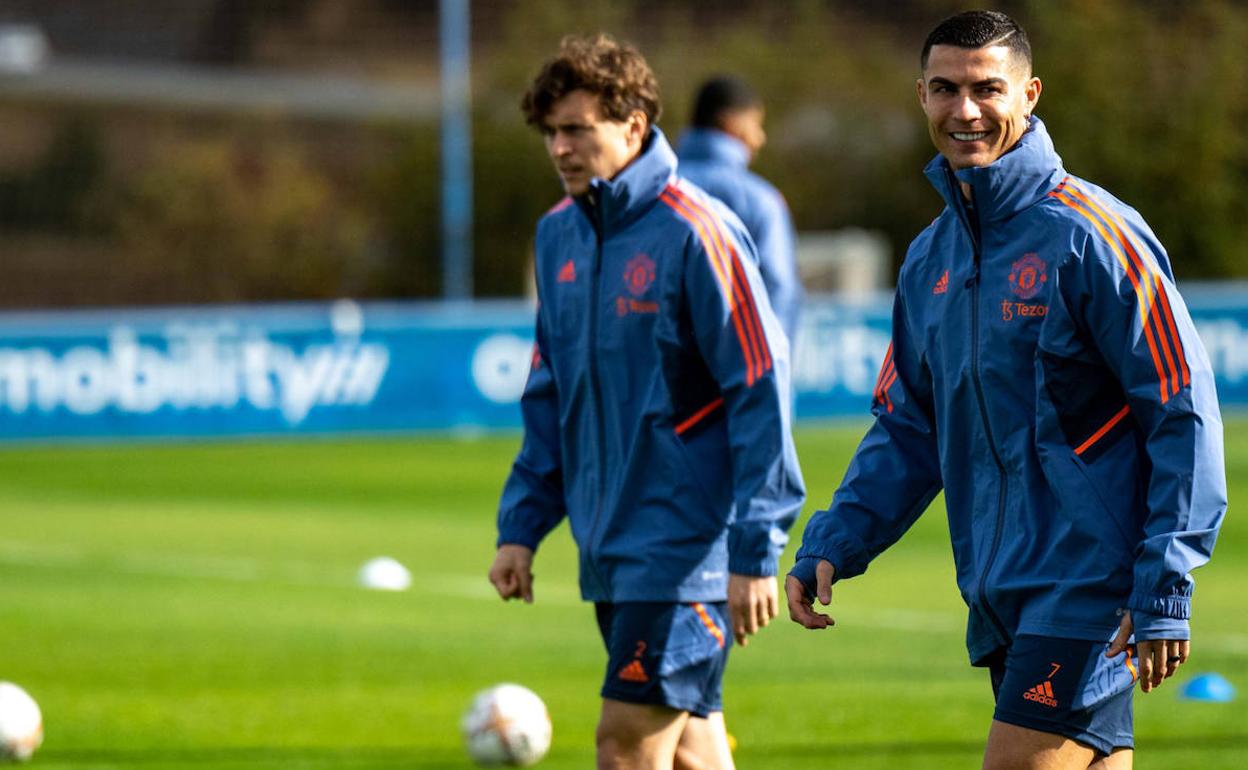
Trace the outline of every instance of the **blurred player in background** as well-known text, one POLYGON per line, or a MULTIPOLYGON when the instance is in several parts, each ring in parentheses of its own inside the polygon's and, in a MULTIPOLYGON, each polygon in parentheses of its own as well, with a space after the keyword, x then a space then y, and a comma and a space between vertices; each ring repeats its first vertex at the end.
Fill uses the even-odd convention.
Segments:
POLYGON ((581 595, 593 603, 608 656, 597 745, 599 768, 732 767, 722 715, 721 680, 731 641, 742 644, 777 614, 776 562, 805 495, 788 424, 788 348, 756 269, 753 243, 734 216, 702 191, 675 176, 676 157, 655 122, 660 114, 658 85, 649 67, 635 48, 601 37, 565 39, 557 56, 545 63, 522 102, 527 121, 539 130, 568 196, 538 223, 536 241, 537 343, 522 403, 525 437, 500 501, 498 551, 488 577, 504 599, 533 600, 531 564, 541 539, 567 515, 579 550, 581 595))
POLYGON ((718 76, 703 82, 695 99, 691 128, 682 135, 678 147, 679 173, 723 202, 741 219, 757 246, 760 271, 773 308, 792 345, 797 331, 803 291, 796 263, 794 226, 785 200, 778 190, 763 178, 749 170, 748 166, 765 143, 764 106, 757 94, 744 80, 733 76, 718 76))
POLYGON ((813 515, 786 586, 791 617, 808 628, 826 628, 832 619, 813 611, 813 599, 829 604, 832 581, 856 576, 903 534, 943 487, 960 589, 969 607, 967 642, 972 664, 989 668, 997 704, 983 763, 986 768, 1123 768, 1133 765, 1133 683, 1148 693, 1188 659, 1192 570, 1209 560, 1226 507, 1221 424, 1210 363, 1177 290, 1167 254, 1138 213, 1103 190, 1066 172, 1035 109, 1041 90, 1025 31, 1003 13, 975 11, 948 18, 931 33, 922 51, 918 93, 938 155, 925 171, 948 206, 912 244, 897 282, 892 342, 874 392, 875 423, 863 440, 829 509, 813 515))

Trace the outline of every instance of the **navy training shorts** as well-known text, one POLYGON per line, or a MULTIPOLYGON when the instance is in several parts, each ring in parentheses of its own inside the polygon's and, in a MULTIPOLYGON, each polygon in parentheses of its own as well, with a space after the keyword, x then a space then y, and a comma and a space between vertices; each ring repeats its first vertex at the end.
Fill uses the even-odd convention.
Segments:
POLYGON ((609 656, 601 697, 630 703, 661 705, 703 717, 722 709, 722 679, 732 638, 727 602, 681 603, 655 602, 595 603, 598 624, 609 656))
POLYGON ((995 720, 1039 731, 1065 736, 1091 747, 1104 756, 1119 748, 1133 748, 1133 691, 1138 669, 1134 646, 1112 658, 1104 657, 1109 645, 1104 642, 1026 635, 1022 635, 987 659, 996 702, 995 720))

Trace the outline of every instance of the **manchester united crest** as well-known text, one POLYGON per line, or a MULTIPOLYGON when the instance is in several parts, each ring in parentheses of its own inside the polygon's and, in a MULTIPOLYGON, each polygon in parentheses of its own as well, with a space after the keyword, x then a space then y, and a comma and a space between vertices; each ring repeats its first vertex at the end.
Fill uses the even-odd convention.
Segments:
POLYGON ((643 253, 639 253, 627 262, 623 277, 629 292, 636 297, 642 296, 654 281, 655 275, 655 264, 653 260, 643 253))
POLYGON ((1040 292, 1047 280, 1047 273, 1046 264, 1035 252, 1025 254, 1012 265, 1008 278, 1012 292, 1020 298, 1025 300, 1033 298, 1040 292))

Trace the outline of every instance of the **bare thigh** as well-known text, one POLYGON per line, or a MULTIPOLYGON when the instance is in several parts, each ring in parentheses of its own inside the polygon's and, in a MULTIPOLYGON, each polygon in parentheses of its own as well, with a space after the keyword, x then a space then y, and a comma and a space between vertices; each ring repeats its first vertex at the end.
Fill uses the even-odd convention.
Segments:
POLYGON ((1131 770, 1133 766, 1133 750, 1126 748, 1116 750, 1109 755, 1101 758, 1099 761, 1090 766, 1090 770, 1131 770))
POLYGON ((679 770, 735 770, 727 735, 723 712, 713 712, 705 718, 690 716, 681 735, 677 748, 675 766, 679 770))
POLYGON ((689 718, 688 713, 661 706, 628 703, 610 699, 603 699, 602 711, 596 734, 598 770, 672 770, 676 751, 689 718))
POLYGON ((1086 770, 1093 767, 1097 770, 1131 770, 1134 753, 1129 749, 1118 750, 1102 758, 1092 748, 1064 736, 1030 729, 994 720, 991 728, 983 765, 984 770, 1086 770))

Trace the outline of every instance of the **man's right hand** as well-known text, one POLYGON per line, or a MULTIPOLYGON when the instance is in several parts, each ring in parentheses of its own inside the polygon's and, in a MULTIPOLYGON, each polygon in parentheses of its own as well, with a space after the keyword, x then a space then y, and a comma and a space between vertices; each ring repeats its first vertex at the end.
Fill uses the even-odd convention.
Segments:
MULTIPOLYGON (((835 625, 835 621, 831 616, 815 612, 813 608, 813 600, 800 580, 790 574, 786 579, 785 586, 787 602, 790 616, 792 620, 808 629, 820 629, 835 625)), ((820 603, 826 607, 831 601, 831 590, 835 569, 831 563, 821 559, 816 566, 816 594, 820 603)))
POLYGON ((533 577, 531 570, 534 551, 526 546, 514 544, 504 544, 498 547, 495 559, 489 571, 489 579, 503 600, 522 599, 527 603, 532 603, 533 599, 532 585, 533 577))

